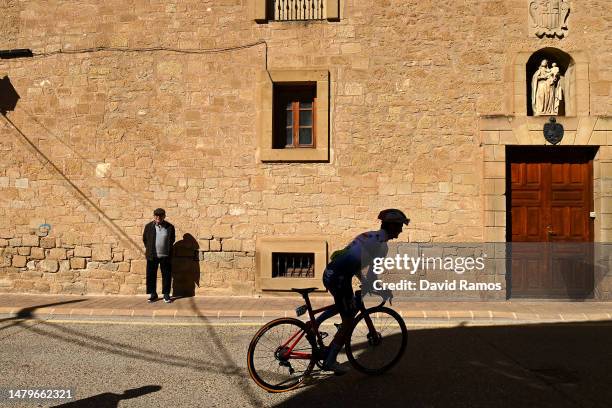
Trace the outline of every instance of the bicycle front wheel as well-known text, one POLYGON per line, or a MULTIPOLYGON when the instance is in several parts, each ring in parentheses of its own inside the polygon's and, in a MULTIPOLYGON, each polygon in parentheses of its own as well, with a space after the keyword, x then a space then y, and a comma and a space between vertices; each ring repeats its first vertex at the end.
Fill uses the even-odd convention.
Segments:
POLYGON ((385 307, 374 307, 367 310, 356 318, 353 328, 348 338, 346 346, 346 352, 349 362, 358 370, 368 374, 380 374, 390 369, 400 360, 407 346, 407 329, 405 323, 399 314, 392 309, 385 307))
POLYGON ((247 365, 250 376, 259 386, 270 392, 281 392, 293 389, 300 385, 313 368, 315 361, 313 350, 317 347, 310 337, 306 335, 306 326, 304 322, 293 318, 280 318, 267 323, 256 333, 249 346, 247 357, 247 365))

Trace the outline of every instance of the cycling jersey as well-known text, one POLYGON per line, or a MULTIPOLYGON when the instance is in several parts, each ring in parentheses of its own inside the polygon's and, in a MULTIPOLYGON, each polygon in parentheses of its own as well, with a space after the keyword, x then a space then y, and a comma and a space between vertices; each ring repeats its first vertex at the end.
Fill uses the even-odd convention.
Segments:
POLYGON ((388 238, 386 231, 382 230, 366 232, 356 237, 348 246, 341 250, 334 252, 331 257, 331 261, 325 270, 323 276, 323 281, 324 285, 332 295, 341 315, 345 318, 352 318, 355 312, 355 306, 353 303, 353 292, 351 280, 353 276, 357 276, 365 285, 364 291, 367 291, 368 282, 374 282, 374 275, 372 271, 372 267, 373 259, 377 257, 386 257, 388 250, 387 242, 388 238), (362 269, 367 266, 368 270, 366 278, 362 279, 361 273, 362 269))
POLYGON ((366 265, 371 273, 373 259, 377 257, 386 257, 388 250, 387 242, 388 238, 386 231, 381 230, 362 233, 353 240, 344 249, 334 252, 331 257, 331 261, 326 268, 331 271, 327 275, 349 277, 356 276, 360 277, 360 272, 366 265))

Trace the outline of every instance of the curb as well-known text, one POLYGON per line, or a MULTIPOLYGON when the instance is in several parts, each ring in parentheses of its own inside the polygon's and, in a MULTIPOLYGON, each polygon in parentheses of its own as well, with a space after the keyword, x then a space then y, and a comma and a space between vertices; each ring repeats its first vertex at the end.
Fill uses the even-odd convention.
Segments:
MULTIPOLYGON (((0 315, 7 315, 11 318, 32 319, 55 317, 138 317, 174 319, 179 318, 202 318, 219 320, 225 318, 244 320, 261 319, 272 319, 282 317, 295 317, 295 310, 215 310, 147 309, 133 309, 79 308, 70 309, 64 308, 41 308, 25 315, 19 315, 21 308, 7 307, 0 307, 0 315)), ((612 314, 603 312, 591 313, 533 313, 500 311, 468 310, 407 310, 395 309, 404 320, 412 322, 527 322, 535 323, 540 322, 599 322, 612 320, 612 314)))

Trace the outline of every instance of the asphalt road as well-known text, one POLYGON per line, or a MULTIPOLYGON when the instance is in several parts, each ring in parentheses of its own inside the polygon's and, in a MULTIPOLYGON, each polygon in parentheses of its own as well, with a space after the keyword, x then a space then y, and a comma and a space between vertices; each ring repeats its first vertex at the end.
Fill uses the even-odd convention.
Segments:
MULTIPOLYGON (((400 364, 389 373, 378 377, 366 376, 353 371, 342 377, 320 376, 298 390, 281 394, 268 394, 253 384, 246 371, 246 348, 257 327, 253 325, 209 325, 184 323, 113 321, 69 322, 20 320, 0 317, 0 388, 73 388, 75 398, 70 403, 24 403, 19 406, 118 407, 370 407, 609 407, 612 400, 612 323, 558 324, 550 325, 438 328, 410 331, 408 352, 400 364)), ((4 401, 0 401, 0 406, 17 406, 4 401)))

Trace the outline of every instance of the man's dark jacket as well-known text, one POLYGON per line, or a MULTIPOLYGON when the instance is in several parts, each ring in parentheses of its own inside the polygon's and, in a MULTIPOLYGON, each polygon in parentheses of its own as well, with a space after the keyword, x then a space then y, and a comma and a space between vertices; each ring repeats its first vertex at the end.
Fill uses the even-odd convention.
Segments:
MULTIPOLYGON (((157 256, 155 242, 156 244, 156 235, 155 222, 151 221, 150 223, 146 224, 144 229, 143 236, 143 240, 146 250, 145 254, 147 259, 152 259, 157 256)), ((161 224, 168 230, 168 238, 169 242, 168 246, 169 250, 169 255, 171 258, 173 251, 173 245, 175 241, 175 230, 174 226, 170 223, 164 220, 161 224)))

